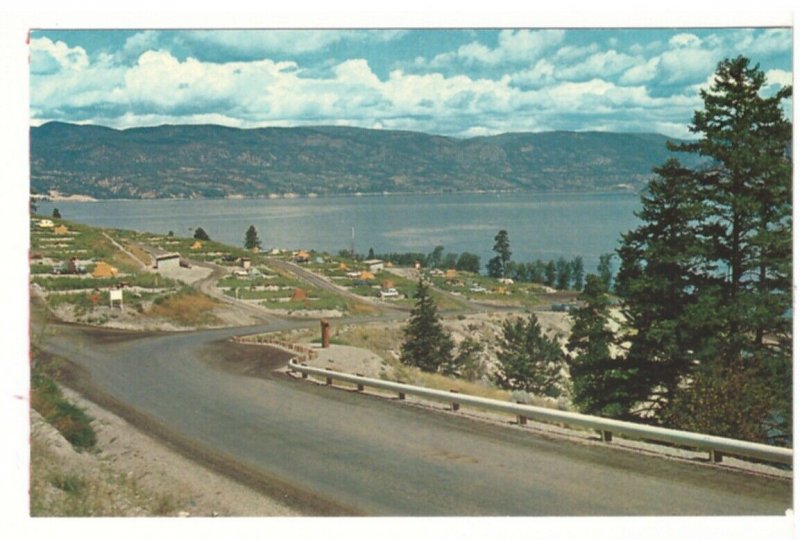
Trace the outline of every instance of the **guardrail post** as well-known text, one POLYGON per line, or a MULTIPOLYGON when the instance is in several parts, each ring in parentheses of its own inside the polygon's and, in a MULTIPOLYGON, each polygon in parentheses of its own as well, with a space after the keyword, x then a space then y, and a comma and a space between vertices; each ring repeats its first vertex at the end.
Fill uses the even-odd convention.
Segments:
POLYGON ((723 459, 723 454, 720 452, 716 450, 712 450, 711 449, 709 458, 712 463, 721 463, 723 459))
MULTIPOLYGON (((455 402, 451 402, 451 410, 454 411, 459 411, 460 408, 460 404, 455 402)), ((456 390, 451 389, 450 392, 456 394, 459 392, 456 390)))
MULTIPOLYGON (((357 383, 357 391, 361 392, 362 391, 364 390, 364 386, 363 383, 359 383, 361 382, 357 383)), ((356 372, 356 376, 361 377, 363 377, 363 374, 357 373, 356 372)))
MULTIPOLYGON (((332 377, 330 376, 326 376, 326 385, 331 386, 332 386, 332 377)), ((326 371, 333 371, 329 368, 326 368, 326 371)))
POLYGON ((526 425, 528 420, 526 416, 520 415, 518 415, 517 418, 517 423, 520 425, 526 425))
POLYGON ((612 433, 609 431, 602 430, 604 431, 601 431, 601 437, 603 442, 612 442, 612 433))
POLYGON ((406 398, 406 394, 403 392, 398 392, 398 399, 401 400, 405 400, 406 398))

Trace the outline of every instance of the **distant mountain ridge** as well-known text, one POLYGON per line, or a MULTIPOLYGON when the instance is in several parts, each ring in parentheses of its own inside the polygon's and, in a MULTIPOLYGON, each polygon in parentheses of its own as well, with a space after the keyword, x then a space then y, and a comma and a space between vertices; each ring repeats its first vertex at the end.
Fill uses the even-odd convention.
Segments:
POLYGON ((334 194, 516 190, 521 191, 606 190, 623 186, 639 190, 652 175, 652 168, 664 162, 672 153, 665 147, 669 137, 657 134, 577 132, 510 133, 464 139, 404 131, 377 130, 335 126, 241 129, 210 125, 168 125, 120 130, 105 127, 54 122, 30 128, 31 189, 41 194, 54 190, 64 195, 85 195, 97 198, 184 198, 263 197, 277 194, 320 195, 334 194))

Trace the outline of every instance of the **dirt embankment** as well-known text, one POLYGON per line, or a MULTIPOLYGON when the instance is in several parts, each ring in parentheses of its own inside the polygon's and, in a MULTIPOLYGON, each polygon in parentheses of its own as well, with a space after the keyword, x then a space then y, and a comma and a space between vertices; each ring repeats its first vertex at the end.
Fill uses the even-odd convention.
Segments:
POLYGON ((124 420, 65 388, 65 395, 94 418, 92 424, 98 439, 96 451, 78 453, 66 440, 35 411, 31 411, 31 516, 168 516, 177 517, 200 516, 297 516, 298 511, 283 503, 204 467, 141 432, 124 420))

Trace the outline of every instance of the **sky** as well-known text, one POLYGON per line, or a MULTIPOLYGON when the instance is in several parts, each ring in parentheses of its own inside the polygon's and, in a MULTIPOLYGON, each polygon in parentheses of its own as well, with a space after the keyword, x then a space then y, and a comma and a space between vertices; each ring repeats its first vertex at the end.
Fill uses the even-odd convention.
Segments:
POLYGON ((460 138, 508 132, 567 130, 581 131, 654 132, 686 139, 693 111, 702 108, 699 90, 709 85, 719 60, 743 54, 767 74, 769 94, 792 81, 792 28, 525 28, 440 29, 388 28, 379 29, 189 30, 31 30, 29 37, 31 126, 53 121, 102 125, 119 129, 166 124, 215 124, 243 128, 271 126, 336 125, 423 132, 460 138))

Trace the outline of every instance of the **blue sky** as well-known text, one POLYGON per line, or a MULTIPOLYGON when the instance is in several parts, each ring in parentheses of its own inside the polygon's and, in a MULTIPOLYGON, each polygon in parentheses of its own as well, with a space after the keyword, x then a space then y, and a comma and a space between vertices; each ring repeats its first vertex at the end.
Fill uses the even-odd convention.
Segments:
POLYGON ((719 60, 743 53, 767 73, 770 93, 792 80, 792 31, 787 28, 685 28, 655 29, 544 29, 216 30, 86 30, 80 31, 32 30, 30 37, 30 114, 32 126, 55 120, 123 128, 171 123, 210 123, 242 128, 331 124, 416 131, 461 137, 517 131, 548 131, 553 130, 655 132, 686 138, 693 111, 703 106, 697 92, 709 83, 719 60))

